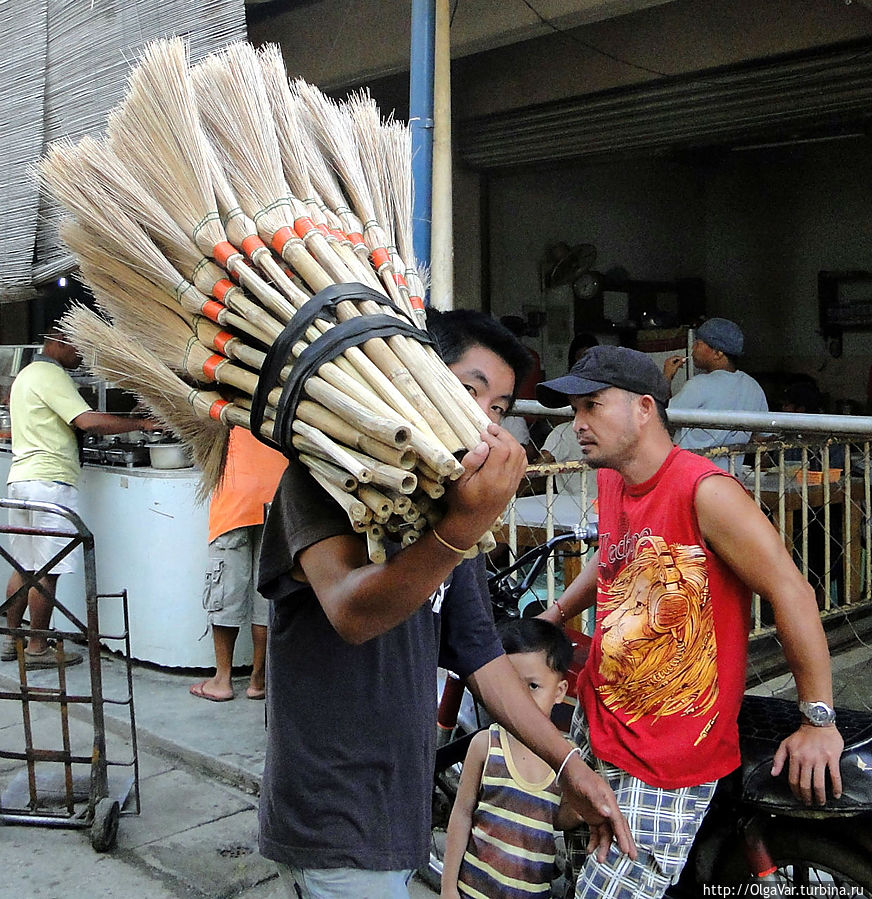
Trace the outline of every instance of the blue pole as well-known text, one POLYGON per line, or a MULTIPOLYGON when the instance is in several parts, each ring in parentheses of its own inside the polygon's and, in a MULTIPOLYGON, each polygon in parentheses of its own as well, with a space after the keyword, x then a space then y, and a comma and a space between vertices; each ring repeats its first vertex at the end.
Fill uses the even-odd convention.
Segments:
POLYGON ((431 255, 432 184, 435 41, 435 0, 412 0, 411 21, 410 82, 410 124, 412 141, 413 219, 413 243, 417 262, 429 266, 431 255))

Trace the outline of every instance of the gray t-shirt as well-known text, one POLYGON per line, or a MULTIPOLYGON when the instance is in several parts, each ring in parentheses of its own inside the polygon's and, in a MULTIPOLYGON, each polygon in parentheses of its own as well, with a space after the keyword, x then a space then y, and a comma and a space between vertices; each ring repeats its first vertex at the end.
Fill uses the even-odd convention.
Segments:
POLYGON ((408 619, 385 634, 355 646, 342 641, 330 624, 311 588, 290 578, 293 563, 300 551, 331 536, 352 533, 345 514, 298 463, 292 460, 280 484, 265 526, 258 588, 272 603, 267 660, 267 750, 260 804, 260 852, 268 858, 302 868, 354 867, 371 870, 399 870, 419 867, 428 859, 436 713, 437 663, 464 677, 503 653, 494 625, 482 559, 462 563, 444 585, 408 619))
MULTIPOLYGON (((690 379, 669 403, 670 409, 764 412, 768 411, 766 396, 756 380, 744 372, 738 371, 717 370, 709 373, 699 374, 690 379)), ((678 429, 675 435, 675 443, 685 449, 695 450, 727 445, 748 443, 751 431, 720 430, 700 428, 678 429)))

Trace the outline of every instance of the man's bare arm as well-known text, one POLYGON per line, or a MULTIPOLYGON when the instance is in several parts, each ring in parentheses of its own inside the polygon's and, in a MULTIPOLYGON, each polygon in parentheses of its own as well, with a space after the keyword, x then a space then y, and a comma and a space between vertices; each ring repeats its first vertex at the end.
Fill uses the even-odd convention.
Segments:
MULTIPOLYGON (((351 643, 360 643, 386 632, 413 614, 443 582, 462 557, 436 539, 431 532, 426 532, 419 541, 402 550, 384 564, 368 564, 364 539, 352 534, 329 538, 305 549, 298 558, 306 581, 311 585, 331 623, 341 637, 351 643)), ((505 508, 525 471, 526 459, 523 449, 509 434, 494 424, 482 435, 483 442, 463 458, 465 474, 446 491, 447 512, 436 528, 445 542, 462 549, 472 547, 505 508)))
MULTIPOLYGON (((812 589, 793 563, 779 534, 743 488, 731 478, 712 476, 701 482, 696 494, 696 511, 703 535, 710 546, 750 588, 769 601, 774 611, 776 630, 795 680, 799 699, 823 701, 832 704, 832 684, 829 652, 812 589)), ((813 800, 822 804, 826 797, 826 773, 830 774, 833 796, 841 795, 839 759, 843 746, 841 735, 835 727, 818 728, 804 725, 782 743, 776 756, 772 774, 779 774, 785 762, 789 761, 789 781, 794 794, 808 804, 813 800)))

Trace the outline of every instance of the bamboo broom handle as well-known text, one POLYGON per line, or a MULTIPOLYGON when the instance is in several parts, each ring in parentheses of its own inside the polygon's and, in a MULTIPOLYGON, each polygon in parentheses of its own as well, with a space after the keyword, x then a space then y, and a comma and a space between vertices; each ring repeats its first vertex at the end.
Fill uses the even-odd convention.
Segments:
MULTIPOLYGON (((388 377, 360 348, 355 346, 347 348, 344 354, 345 358, 338 356, 332 361, 350 377, 354 377, 362 383, 367 384, 405 419, 429 436, 435 443, 444 445, 427 422, 388 377)), ((315 323, 307 328, 304 336, 312 343, 317 337, 319 332, 326 333, 333 325, 318 318, 315 323)), ((304 347, 298 345, 291 351, 298 355, 304 347)))
MULTIPOLYGON (((488 426, 489 420, 484 412, 465 390, 458 390, 456 380, 446 365, 438 355, 433 347, 407 338, 403 334, 389 338, 390 345, 412 372, 430 372, 437 382, 443 384, 445 389, 452 397, 456 397, 457 404, 466 411, 469 420, 476 430, 475 442, 478 443, 478 434, 488 426)), ((360 310, 367 315, 380 313, 394 314, 391 310, 381 307, 372 300, 361 301, 360 310)), ((429 377, 422 381, 422 386, 430 383, 429 377)))
POLYGON ((393 508, 393 513, 398 516, 401 516, 410 510, 413 504, 410 496, 393 493, 388 497, 392 500, 393 508))
POLYGON ((369 560, 375 564, 381 564, 385 562, 387 557, 386 551, 383 540, 378 534, 373 531, 376 525, 372 525, 366 531, 367 551, 369 560))
POLYGON ((373 459, 358 451, 348 448, 347 452, 371 473, 371 482, 393 489, 400 493, 411 494, 417 486, 417 478, 412 472, 402 469, 398 469, 373 459))
POLYGON ((345 469, 355 477, 360 483, 369 483, 372 479, 372 473, 368 466, 356 459, 347 448, 340 445, 328 437, 300 420, 294 420, 292 427, 294 432, 293 443, 295 448, 321 457, 345 469))
POLYGON ((321 378, 315 376, 307 379, 304 389, 307 394, 326 408, 352 424, 364 433, 384 443, 398 447, 406 447, 410 438, 410 428, 395 424, 387 419, 372 416, 367 409, 345 393, 337 389, 321 378))
POLYGON ((337 254, 311 219, 306 213, 305 208, 296 197, 290 196, 290 203, 294 217, 293 225, 295 232, 302 238, 306 248, 336 283, 350 283, 358 279, 337 254))
MULTIPOLYGON (((376 338, 362 343, 364 351, 406 398, 420 413, 442 443, 452 452, 465 448, 463 441, 452 431, 439 411, 432 403, 418 384, 390 347, 384 340, 376 338)), ((362 315, 351 301, 340 301, 336 307, 337 317, 343 321, 362 315)))
POLYGON ((445 479, 445 475, 441 474, 430 466, 423 460, 419 460, 416 466, 419 473, 431 480, 441 483, 445 479))
POLYGON ((307 453, 300 452, 299 458, 311 471, 315 471, 338 486, 346 493, 352 493, 368 485, 358 485, 357 480, 349 473, 327 461, 307 453))
POLYGON ((416 428, 412 428, 410 434, 410 446, 420 458, 426 461, 428 465, 439 473, 443 474, 452 479, 458 479, 464 472, 463 466, 449 452, 434 452, 432 443, 416 428))
POLYGON ((270 226, 262 226, 263 214, 268 210, 262 210, 253 216, 261 236, 316 293, 334 283, 331 277, 308 251, 299 235, 288 225, 279 225, 270 232, 270 226))
POLYGON ((367 509, 364 503, 344 491, 340 487, 317 472, 311 470, 311 474, 319 484, 344 510, 352 522, 366 520, 367 509))
POLYGON ((442 484, 423 475, 419 471, 417 474, 418 485, 430 498, 437 499, 444 495, 445 489, 442 484))
MULTIPOLYGON (((209 381, 214 381, 231 386, 253 395, 258 385, 258 376, 235 365, 224 356, 210 352, 192 336, 185 350, 184 362, 187 373, 197 379, 205 378, 209 381)), ((281 388, 275 388, 269 393, 267 401, 273 406, 277 406, 281 398, 281 388)))
POLYGON ((419 540, 421 535, 420 532, 413 530, 408 530, 403 533, 401 540, 402 547, 405 548, 413 544, 419 540))
MULTIPOLYGON (((463 438, 466 448, 471 449, 479 442, 481 431, 485 429, 490 420, 464 389, 459 389, 456 380, 436 353, 428 354, 424 345, 403 335, 388 338, 389 345, 410 371, 419 373, 419 382, 431 400, 449 421, 453 430, 463 438), (446 376, 451 375, 450 381, 446 376)), ((379 307, 374 301, 365 301, 360 304, 362 313, 375 314, 379 307)))
POLYGON ((399 449, 381 442, 366 435, 351 424, 327 409, 308 400, 303 400, 298 405, 296 414, 298 418, 346 445, 358 449, 362 452, 378 460, 402 469, 411 470, 420 462, 411 448, 399 449))
POLYGON ((216 168, 220 165, 213 152, 209 159, 213 175, 213 184, 217 202, 228 240, 245 253, 259 269, 271 279, 282 294, 289 300, 296 298, 301 302, 305 302, 306 295, 287 275, 274 259, 270 250, 259 236, 254 221, 246 215, 238 204, 230 186, 222 172, 216 172, 216 168))
MULTIPOLYGON (((333 364, 343 360, 340 355, 333 362, 324 363, 317 372, 329 383, 344 393, 356 396, 360 403, 370 409, 373 414, 406 426, 407 422, 389 405, 380 401, 377 396, 364 388, 347 375, 345 369, 333 364)), ((456 477, 463 473, 463 469, 448 450, 428 428, 426 432, 413 426, 410 432, 410 441, 416 454, 427 459, 432 468, 442 473, 456 477)), ((292 352, 297 357, 305 346, 301 341, 293 347, 292 352)), ((379 370, 375 369, 383 380, 384 377, 379 370)))
POLYGON ((393 504, 391 500, 377 489, 368 484, 364 485, 360 485, 357 491, 357 495, 371 510, 376 517, 388 517, 393 511, 393 504))
POLYGON ((211 299, 188 281, 183 281, 176 290, 176 295, 182 308, 186 311, 201 315, 217 324, 234 328, 248 334, 268 346, 274 338, 242 317, 230 311, 218 300, 211 299))
POLYGON ((336 227, 331 227, 331 223, 325 214, 323 208, 313 196, 302 200, 309 212, 310 217, 333 249, 339 256, 354 278, 369 286, 387 295, 379 280, 375 275, 371 266, 354 253, 352 243, 346 234, 336 227))
POLYGON ((193 273, 194 283, 204 294, 210 294, 232 311, 237 313, 259 329, 270 336, 270 343, 283 332, 283 324, 264 309, 251 301, 240 288, 234 285, 224 276, 224 272, 213 263, 204 261, 193 273))
POLYGON ((195 315, 191 323, 192 330, 200 342, 224 354, 258 370, 262 367, 266 354, 262 351, 252 348, 238 337, 222 330, 211 320, 201 315, 195 315))
MULTIPOLYGON (((346 348, 342 356, 337 356, 334 362, 348 374, 362 378, 365 383, 403 418, 427 435, 436 443, 445 446, 444 441, 439 438, 428 422, 418 411, 415 406, 391 380, 388 374, 357 346, 346 348)), ((316 328, 323 334, 335 326, 319 318, 306 331, 306 339, 313 343, 317 335, 312 329, 316 328)), ((381 344, 380 339, 367 342, 372 345, 381 344)), ((353 304, 346 304, 353 310, 353 304)), ((445 447, 450 454, 449 447, 445 447)))

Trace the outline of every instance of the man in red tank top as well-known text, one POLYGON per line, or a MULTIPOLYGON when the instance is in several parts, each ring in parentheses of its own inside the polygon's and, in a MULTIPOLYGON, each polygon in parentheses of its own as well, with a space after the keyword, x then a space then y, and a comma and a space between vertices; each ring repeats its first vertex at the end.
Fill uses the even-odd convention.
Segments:
POLYGON ((593 559, 544 617, 558 625, 596 603, 596 617, 590 657, 578 680, 579 705, 571 732, 589 762, 609 781, 632 830, 639 852, 635 862, 612 850, 605 862, 588 857, 576 885, 576 896, 659 897, 677 879, 719 779, 739 766, 737 715, 743 694, 751 592, 757 592, 773 606, 777 632, 796 682, 804 724, 780 744, 772 775, 787 767, 791 790, 807 804, 825 803, 827 773, 836 797, 842 792, 838 763, 843 743, 834 721, 829 653, 812 588, 797 569, 777 532, 740 484, 709 461, 673 445, 665 416, 670 387, 655 363, 645 354, 622 347, 602 346, 591 348, 565 376, 538 385, 537 398, 547 407, 573 406, 573 427, 586 462, 598 471, 600 543, 593 559))

